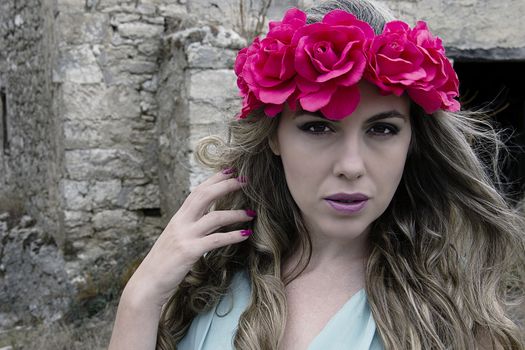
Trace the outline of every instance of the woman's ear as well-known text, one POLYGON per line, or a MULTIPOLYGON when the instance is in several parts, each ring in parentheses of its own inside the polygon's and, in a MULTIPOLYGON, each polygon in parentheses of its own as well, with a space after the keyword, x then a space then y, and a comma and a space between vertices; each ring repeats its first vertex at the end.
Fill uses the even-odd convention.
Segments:
POLYGON ((275 136, 274 134, 274 136, 269 138, 268 141, 269 146, 272 151, 275 155, 280 156, 280 152, 278 142, 275 136))

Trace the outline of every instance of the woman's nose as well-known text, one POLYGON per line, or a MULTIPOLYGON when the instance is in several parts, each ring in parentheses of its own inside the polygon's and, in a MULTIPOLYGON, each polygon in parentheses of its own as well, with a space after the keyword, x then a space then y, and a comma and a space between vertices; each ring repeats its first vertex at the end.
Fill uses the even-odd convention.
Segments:
POLYGON ((338 177, 343 176, 349 180, 353 180, 363 176, 366 170, 365 163, 365 158, 363 153, 364 147, 358 138, 354 137, 346 140, 341 146, 334 156, 335 156, 334 167, 334 175, 338 177))

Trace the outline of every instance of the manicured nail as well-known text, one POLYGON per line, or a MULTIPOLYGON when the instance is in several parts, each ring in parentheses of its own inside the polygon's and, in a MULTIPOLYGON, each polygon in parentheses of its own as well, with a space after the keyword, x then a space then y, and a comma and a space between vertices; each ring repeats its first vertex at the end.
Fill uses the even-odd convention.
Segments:
POLYGON ((245 211, 248 216, 252 217, 256 217, 257 215, 255 211, 251 209, 246 209, 245 211))
POLYGON ((235 168, 231 167, 226 169, 225 169, 221 172, 224 174, 231 174, 235 172, 235 168))
POLYGON ((248 236, 252 234, 254 232, 250 229, 245 229, 247 230, 241 230, 241 235, 244 236, 248 236))
POLYGON ((240 176, 236 179, 240 182, 243 183, 247 183, 247 177, 244 176, 240 176))

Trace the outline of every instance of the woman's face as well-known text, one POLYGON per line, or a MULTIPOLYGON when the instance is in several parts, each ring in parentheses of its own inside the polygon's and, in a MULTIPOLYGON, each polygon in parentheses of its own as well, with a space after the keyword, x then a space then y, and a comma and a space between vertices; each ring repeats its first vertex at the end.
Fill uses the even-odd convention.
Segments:
POLYGON ((377 88, 367 82, 361 82, 359 86, 361 94, 360 104, 352 114, 340 121, 332 121, 324 118, 321 114, 300 110, 293 112, 287 108, 282 112, 276 134, 270 143, 273 152, 281 157, 288 186, 292 196, 300 209, 310 234, 345 239, 353 239, 364 233, 368 234, 370 224, 385 211, 391 201, 402 176, 411 138, 411 128, 409 114, 409 99, 404 96, 399 97, 394 95, 383 96, 379 94, 377 88), (350 204, 339 203, 326 198, 338 194, 354 194, 360 193, 369 197, 365 202, 350 204))

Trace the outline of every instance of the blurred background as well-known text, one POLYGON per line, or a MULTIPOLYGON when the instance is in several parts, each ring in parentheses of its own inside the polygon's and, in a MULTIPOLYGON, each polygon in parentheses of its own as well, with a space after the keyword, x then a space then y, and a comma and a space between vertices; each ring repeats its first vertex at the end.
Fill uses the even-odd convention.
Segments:
MULTIPOLYGON (((251 42, 255 36, 266 31, 268 20, 279 20, 286 9, 294 6, 304 9, 317 1, 210 0, 0 0, 0 349, 105 349, 108 344, 116 303, 125 283, 190 190, 209 174, 192 160, 195 141, 209 134, 226 135, 225 121, 234 116, 240 107, 233 67, 237 51, 251 42)), ((525 2, 521 0, 486 1, 482 0, 382 0, 397 16, 412 25, 418 20, 426 20, 432 32, 441 37, 460 79, 461 102, 464 108, 486 109, 503 130, 511 152, 501 165, 505 176, 502 188, 509 193, 511 205, 518 206, 523 196, 525 175, 524 129, 525 113, 525 20, 525 2)), ((522 321, 523 313, 518 310, 514 317, 522 321)))

